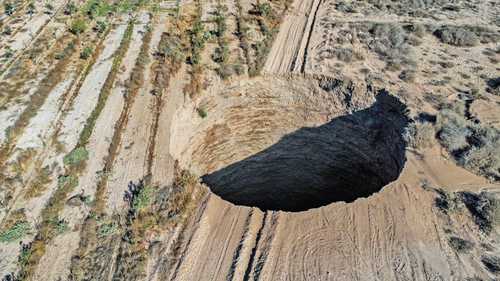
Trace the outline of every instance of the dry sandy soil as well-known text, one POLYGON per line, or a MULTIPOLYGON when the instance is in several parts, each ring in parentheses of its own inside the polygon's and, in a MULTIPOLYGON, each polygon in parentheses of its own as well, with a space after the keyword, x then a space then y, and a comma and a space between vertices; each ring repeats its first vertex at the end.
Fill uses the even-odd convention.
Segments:
POLYGON ((2 281, 25 280, 47 281, 70 280, 401 280, 498 280, 500 276, 500 6, 499 1, 422 1, 346 0, 110 1, 104 0, 52 1, 0 0, 0 231, 0 277, 2 281))

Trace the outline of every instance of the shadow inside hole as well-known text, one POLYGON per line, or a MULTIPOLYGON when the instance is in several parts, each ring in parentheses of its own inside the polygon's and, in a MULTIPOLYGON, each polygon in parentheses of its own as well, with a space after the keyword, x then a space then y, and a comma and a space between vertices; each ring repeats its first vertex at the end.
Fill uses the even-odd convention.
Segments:
POLYGON ((406 143, 403 137, 404 130, 409 121, 406 114, 406 107, 396 98, 383 91, 376 96, 376 102, 369 108, 336 118, 325 124, 318 127, 305 127, 282 137, 277 143, 258 153, 202 177, 203 182, 209 186, 212 191, 224 199, 235 204, 256 207, 265 210, 301 211, 340 201, 351 202, 361 197, 366 197, 376 192, 389 183, 397 179, 406 161, 405 152, 406 143))

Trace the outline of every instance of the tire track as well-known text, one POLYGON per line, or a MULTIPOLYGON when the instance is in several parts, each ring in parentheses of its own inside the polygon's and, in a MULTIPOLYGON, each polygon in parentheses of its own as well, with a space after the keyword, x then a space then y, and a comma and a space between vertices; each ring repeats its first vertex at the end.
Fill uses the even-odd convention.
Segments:
POLYGON ((233 280, 234 274, 236 270, 237 264, 240 257, 241 252, 247 236, 249 235, 250 227, 250 222, 252 218, 254 210, 252 209, 249 213, 246 220, 244 225, 245 229, 241 240, 240 241, 238 246, 233 254, 232 262, 230 267, 229 272, 226 277, 227 281, 233 280))
POLYGON ((322 3, 322 0, 318 0, 318 3, 314 11, 313 17, 309 32, 308 34, 306 43, 304 49, 304 54, 303 59, 301 65, 300 72, 303 73, 305 72, 305 69, 307 61, 308 51, 311 39, 315 25, 316 17, 317 19, 317 14, 322 3))

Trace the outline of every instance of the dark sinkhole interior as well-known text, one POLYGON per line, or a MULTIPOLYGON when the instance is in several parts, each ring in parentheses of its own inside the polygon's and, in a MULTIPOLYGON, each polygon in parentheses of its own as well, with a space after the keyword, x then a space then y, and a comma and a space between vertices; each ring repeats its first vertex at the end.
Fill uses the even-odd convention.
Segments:
POLYGON ((381 190, 384 186, 397 179, 406 161, 405 152, 406 143, 403 137, 403 132, 409 121, 406 115, 406 107, 396 98, 383 91, 377 95, 376 102, 369 108, 336 118, 325 124, 318 127, 306 127, 284 136, 277 143, 258 153, 202 177, 203 182, 209 186, 212 191, 224 199, 238 205, 257 207, 263 210, 303 211, 340 201, 351 202, 361 197, 366 197, 381 190))

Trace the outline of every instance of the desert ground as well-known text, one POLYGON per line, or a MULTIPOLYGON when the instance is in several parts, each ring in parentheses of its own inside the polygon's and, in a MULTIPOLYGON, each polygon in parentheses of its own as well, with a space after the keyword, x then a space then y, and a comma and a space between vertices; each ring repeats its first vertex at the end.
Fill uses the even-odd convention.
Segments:
POLYGON ((261 280, 373 280, 478 281, 500 280, 500 2, 496 0, 211 0, 142 1, 137 0, 0 0, 0 278, 4 281, 31 280, 35 281, 118 280, 156 281, 261 280))

